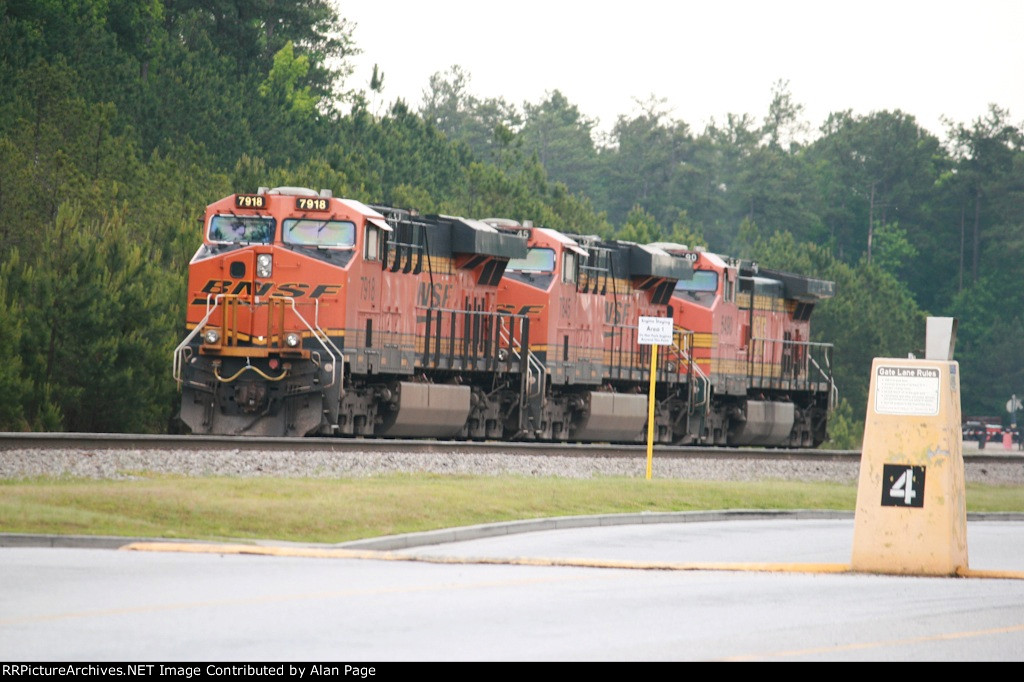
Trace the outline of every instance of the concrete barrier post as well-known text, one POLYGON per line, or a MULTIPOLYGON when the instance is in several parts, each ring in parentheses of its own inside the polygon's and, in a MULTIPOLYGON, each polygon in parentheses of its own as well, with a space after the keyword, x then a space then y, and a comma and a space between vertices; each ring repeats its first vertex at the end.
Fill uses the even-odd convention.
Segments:
POLYGON ((922 575, 953 575, 968 567, 965 484, 962 444, 958 363, 951 360, 875 358, 872 367, 855 514, 852 570, 864 572, 922 575))

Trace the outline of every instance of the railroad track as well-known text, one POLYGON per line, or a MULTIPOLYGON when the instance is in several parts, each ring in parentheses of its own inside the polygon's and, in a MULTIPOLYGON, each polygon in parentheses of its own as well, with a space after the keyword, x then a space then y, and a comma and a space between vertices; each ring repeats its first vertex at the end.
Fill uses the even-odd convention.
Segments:
MULTIPOLYGON (((511 454, 523 456, 540 456, 634 458, 639 454, 646 456, 646 445, 506 442, 496 441, 405 440, 401 439, 241 437, 189 435, 149 435, 70 433, 22 433, 2 432, 0 436, 0 451, 35 449, 42 450, 100 450, 115 449, 194 450, 262 451, 370 453, 402 451, 412 453, 489 454, 511 454)), ((659 457, 682 458, 782 459, 797 458, 806 461, 859 461, 860 451, 789 449, 772 448, 768 449, 655 445, 654 450, 659 457)))
MULTIPOLYGON (((126 478, 149 472, 203 476, 210 475, 248 476, 265 475, 294 476, 360 476, 399 471, 436 473, 587 477, 596 475, 645 476, 647 460, 647 445, 573 444, 336 438, 260 438, 244 437, 63 433, 0 433, 0 479, 42 475, 126 478)), ((654 446, 651 466, 655 477, 719 480, 756 480, 768 478, 855 482, 859 474, 860 451, 654 446)), ((1024 453, 1015 450, 983 451, 964 447, 966 481, 1024 486, 1024 453)))

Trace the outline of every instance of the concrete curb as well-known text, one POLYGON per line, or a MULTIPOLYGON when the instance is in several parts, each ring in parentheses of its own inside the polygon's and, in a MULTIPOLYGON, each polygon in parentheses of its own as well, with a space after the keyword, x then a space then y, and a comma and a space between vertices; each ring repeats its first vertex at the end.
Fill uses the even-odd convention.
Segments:
MULTIPOLYGON (((266 547, 297 547, 380 550, 388 551, 539 531, 591 527, 661 523, 685 523, 739 520, 833 520, 854 519, 854 512, 821 510, 724 510, 692 512, 653 512, 544 518, 538 519, 486 524, 364 539, 335 544, 290 542, 270 540, 230 540, 234 543, 266 547)), ((145 538, 137 537, 0 533, 0 547, 32 547, 117 549, 133 543, 194 543, 207 544, 211 541, 174 538, 145 538)), ((968 521, 1024 521, 1024 512, 980 512, 968 514, 968 521)))

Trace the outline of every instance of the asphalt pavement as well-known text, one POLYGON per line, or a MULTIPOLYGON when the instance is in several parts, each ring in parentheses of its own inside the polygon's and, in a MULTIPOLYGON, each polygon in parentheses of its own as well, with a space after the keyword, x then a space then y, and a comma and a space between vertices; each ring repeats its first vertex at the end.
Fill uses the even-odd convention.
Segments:
POLYGON ((234 661, 374 663, 381 675, 395 662, 677 661, 1024 661, 1024 514, 970 514, 967 525, 969 570, 966 577, 875 575, 850 571, 854 518, 850 513, 742 511, 571 517, 453 529, 340 544, 166 542, 144 539, 0 535, 0 659, 7 661, 234 661))

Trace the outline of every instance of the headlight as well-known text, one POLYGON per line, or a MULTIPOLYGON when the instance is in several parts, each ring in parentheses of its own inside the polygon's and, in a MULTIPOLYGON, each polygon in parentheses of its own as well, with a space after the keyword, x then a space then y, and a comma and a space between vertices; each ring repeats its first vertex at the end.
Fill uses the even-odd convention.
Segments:
POLYGON ((203 339, 206 344, 213 345, 217 344, 220 340, 220 332, 215 329, 206 329, 203 334, 203 339))
POLYGON ((287 346, 291 348, 295 348, 299 346, 301 339, 300 334, 292 332, 285 335, 285 342, 287 346))
POLYGON ((257 276, 263 278, 269 278, 272 273, 272 254, 260 254, 257 256, 256 269, 257 276))

